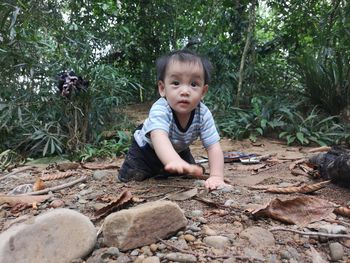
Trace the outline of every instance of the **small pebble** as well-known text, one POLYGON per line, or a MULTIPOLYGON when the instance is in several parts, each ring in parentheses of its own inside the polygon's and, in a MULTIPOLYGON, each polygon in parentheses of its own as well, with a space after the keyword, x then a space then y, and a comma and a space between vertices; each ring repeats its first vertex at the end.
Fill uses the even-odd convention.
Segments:
POLYGON ((184 234, 184 239, 189 242, 192 242, 196 240, 196 239, 193 235, 187 234, 185 236, 184 234))
POLYGON ((158 245, 156 244, 151 244, 150 246, 150 250, 153 252, 157 251, 158 247, 158 245))
POLYGON ((330 252, 330 256, 332 261, 337 261, 342 259, 344 255, 344 251, 343 247, 340 243, 336 242, 329 244, 330 252))

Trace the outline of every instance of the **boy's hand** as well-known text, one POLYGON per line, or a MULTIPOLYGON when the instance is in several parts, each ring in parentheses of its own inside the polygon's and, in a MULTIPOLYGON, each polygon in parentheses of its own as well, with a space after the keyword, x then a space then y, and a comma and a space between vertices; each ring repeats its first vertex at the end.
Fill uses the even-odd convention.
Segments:
POLYGON ((184 161, 175 161, 168 163, 164 168, 166 171, 172 173, 185 174, 197 176, 199 176, 203 175, 203 170, 200 166, 196 165, 190 164, 184 161))
POLYGON ((220 186, 226 185, 225 184, 225 183, 222 177, 216 176, 212 176, 208 178, 205 182, 205 187, 210 190, 214 190, 220 186))

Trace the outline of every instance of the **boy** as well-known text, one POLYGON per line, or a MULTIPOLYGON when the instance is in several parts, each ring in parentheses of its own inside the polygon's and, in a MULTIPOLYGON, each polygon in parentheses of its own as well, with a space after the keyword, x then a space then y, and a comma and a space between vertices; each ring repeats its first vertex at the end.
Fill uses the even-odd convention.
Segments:
POLYGON ((223 153, 219 141, 220 139, 211 113, 201 101, 208 90, 208 85, 210 78, 211 65, 209 61, 188 50, 178 50, 164 56, 157 60, 157 70, 158 90, 161 97, 153 105, 145 122, 135 131, 133 141, 125 160, 119 172, 119 181, 126 182, 132 180, 142 180, 164 172, 178 174, 203 175, 203 169, 195 163, 194 159, 189 150, 189 145, 200 136, 202 142, 207 151, 210 169, 210 177, 206 180, 205 185, 208 189, 212 190, 224 184, 223 173, 224 162, 223 153))

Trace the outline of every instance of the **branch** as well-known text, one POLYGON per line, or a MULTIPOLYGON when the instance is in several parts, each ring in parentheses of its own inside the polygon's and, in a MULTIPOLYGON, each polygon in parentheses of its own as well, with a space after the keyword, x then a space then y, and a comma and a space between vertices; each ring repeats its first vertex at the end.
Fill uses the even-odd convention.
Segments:
POLYGON ((235 259, 246 260, 254 260, 253 262, 259 261, 263 261, 261 259, 253 257, 236 256, 232 255, 224 255, 220 256, 209 254, 200 254, 193 251, 185 250, 184 250, 166 242, 163 240, 159 238, 157 238, 158 240, 159 241, 165 245, 180 252, 185 254, 189 254, 193 255, 197 257, 201 256, 204 257, 208 257, 214 259, 218 259, 220 258, 225 259, 234 257, 235 259))
POLYGON ((274 227, 276 228, 272 228, 268 231, 274 232, 275 231, 288 231, 303 235, 312 236, 324 237, 335 238, 345 238, 350 239, 350 235, 340 234, 333 234, 318 232, 314 232, 310 231, 306 232, 297 230, 284 228, 280 227, 274 227))
POLYGON ((82 177, 76 180, 60 185, 54 187, 48 188, 41 190, 27 193, 18 195, 16 196, 29 195, 39 195, 60 190, 74 185, 78 183, 86 181, 87 177, 88 176, 82 176, 82 177))

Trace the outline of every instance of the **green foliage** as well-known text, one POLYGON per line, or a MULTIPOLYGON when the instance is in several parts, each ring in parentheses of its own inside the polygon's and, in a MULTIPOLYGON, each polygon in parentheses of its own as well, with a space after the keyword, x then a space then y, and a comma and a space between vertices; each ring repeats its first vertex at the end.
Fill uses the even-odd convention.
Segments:
POLYGON ((117 139, 107 140, 103 140, 95 145, 87 144, 80 154, 79 155, 79 159, 83 162, 98 158, 111 158, 127 152, 131 142, 130 140, 130 136, 124 132, 118 130, 117 134, 118 134, 117 139))
POLYGON ((334 116, 326 117, 322 117, 322 116, 315 106, 311 111, 311 112, 304 117, 299 113, 292 109, 285 108, 281 109, 284 118, 285 124, 283 128, 284 131, 279 134, 279 138, 285 139, 288 145, 294 143, 302 144, 303 145, 307 145, 312 142, 322 146, 327 145, 331 145, 335 143, 338 143, 342 140, 346 139, 346 135, 342 126, 336 123, 336 119, 334 116))
POLYGON ((274 136, 278 134, 278 138, 286 140, 287 144, 296 144, 307 145, 311 143, 322 145, 330 145, 349 141, 349 136, 344 125, 339 124, 335 116, 326 117, 315 107, 305 116, 300 113, 301 108, 299 107, 298 103, 294 105, 285 103, 280 98, 273 99, 268 97, 252 98, 252 108, 245 110, 238 108, 233 108, 227 113, 218 117, 217 120, 220 131, 225 135, 235 139, 249 138, 254 142, 258 136, 274 136))
POLYGON ((218 117, 218 126, 221 131, 226 135, 236 139, 249 138, 254 141, 256 140, 257 136, 267 135, 272 131, 284 125, 284 122, 281 121, 282 115, 281 117, 278 110, 280 105, 280 100, 268 97, 255 97, 251 100, 252 108, 245 110, 238 108, 231 108, 229 113, 218 117))
POLYGON ((317 55, 305 54, 298 58, 297 62, 304 86, 304 92, 314 105, 318 105, 332 115, 338 115, 346 106, 350 104, 350 58, 343 54, 335 53, 328 49, 327 52, 320 52, 317 55))

